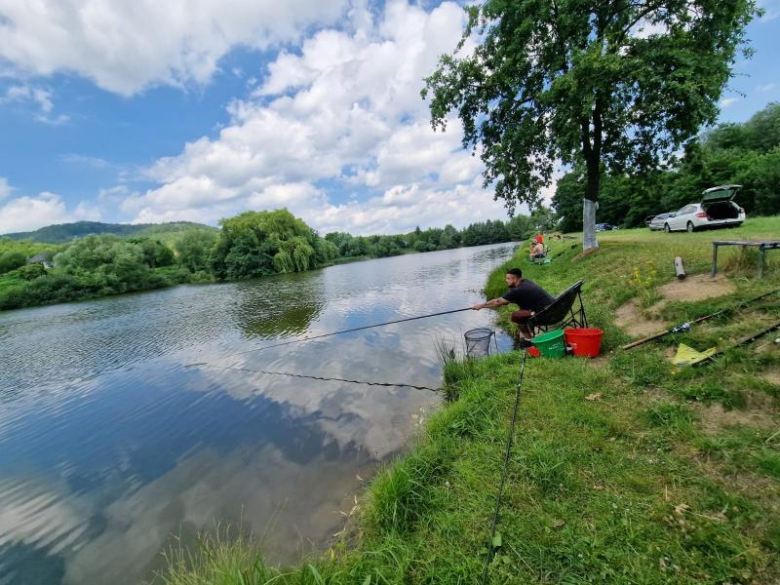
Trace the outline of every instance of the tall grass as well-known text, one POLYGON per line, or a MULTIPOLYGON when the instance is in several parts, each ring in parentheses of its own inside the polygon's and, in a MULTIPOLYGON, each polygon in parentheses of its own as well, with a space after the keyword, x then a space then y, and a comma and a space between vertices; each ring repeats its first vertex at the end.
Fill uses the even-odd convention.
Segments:
POLYGON ((266 565, 255 542, 250 538, 241 535, 240 531, 229 526, 218 526, 214 532, 199 535, 194 546, 186 546, 179 544, 169 549, 165 554, 168 564, 166 569, 158 575, 156 581, 169 585, 264 585, 279 579, 282 573, 266 565))

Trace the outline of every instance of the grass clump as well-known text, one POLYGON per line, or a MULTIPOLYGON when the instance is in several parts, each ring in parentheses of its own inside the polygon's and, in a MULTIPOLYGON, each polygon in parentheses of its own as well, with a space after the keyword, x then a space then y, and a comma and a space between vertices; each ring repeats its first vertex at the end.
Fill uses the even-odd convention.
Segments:
POLYGON ((168 585, 262 585, 272 582, 280 576, 279 571, 266 565, 262 556, 256 552, 256 543, 230 527, 218 527, 214 533, 198 535, 194 546, 186 546, 180 545, 173 547, 165 554, 168 565, 165 571, 158 576, 158 580, 168 585))
POLYGON ((690 408, 678 403, 672 402, 664 401, 656 404, 644 412, 643 418, 653 427, 666 430, 674 434, 689 436, 693 434, 693 423, 697 418, 690 408))
POLYGON ((379 533, 399 535, 408 534, 425 515, 426 508, 430 506, 434 497, 434 486, 437 480, 447 473, 454 454, 454 443, 441 437, 438 441, 430 441, 398 461, 395 465, 381 473, 372 483, 369 519, 379 533))

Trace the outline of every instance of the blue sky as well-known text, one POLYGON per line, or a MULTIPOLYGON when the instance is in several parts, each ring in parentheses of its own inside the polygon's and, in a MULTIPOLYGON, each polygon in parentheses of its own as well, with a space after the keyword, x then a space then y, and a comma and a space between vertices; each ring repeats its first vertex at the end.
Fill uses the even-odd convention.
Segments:
MULTIPOLYGON (((438 55, 452 49, 464 25, 461 8, 451 2, 412 4, 399 0, 370 6, 366 0, 290 0, 284 3, 268 0, 200 0, 198 13, 184 9, 187 0, 127 3, 120 0, 86 3, 82 0, 0 0, 0 219, 0 233, 28 230, 52 223, 85 219, 128 222, 153 222, 183 219, 211 223, 244 210, 286 207, 322 231, 341 229, 357 233, 385 233, 450 222, 460 227, 476 220, 507 216, 502 207, 481 187, 480 161, 459 150, 460 134, 457 123, 445 134, 431 132, 426 105, 419 99, 420 79, 432 70, 438 55)), ((780 101, 780 69, 775 64, 780 47, 780 0, 764 1, 765 16, 749 25, 754 57, 737 63, 736 74, 722 98, 721 121, 744 121, 771 101, 780 101)))

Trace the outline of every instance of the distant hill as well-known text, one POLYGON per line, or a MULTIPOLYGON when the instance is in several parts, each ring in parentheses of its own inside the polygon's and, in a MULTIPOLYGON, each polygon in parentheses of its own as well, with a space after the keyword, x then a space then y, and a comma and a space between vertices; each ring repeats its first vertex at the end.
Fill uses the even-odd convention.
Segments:
POLYGON ((137 236, 154 236, 162 238, 167 235, 186 231, 192 229, 216 230, 218 229, 204 224, 189 222, 173 222, 157 224, 114 224, 97 222, 81 221, 79 222, 47 226, 34 231, 8 234, 0 237, 6 237, 16 240, 25 239, 36 242, 59 244, 66 243, 76 238, 94 234, 113 234, 124 237, 137 236))

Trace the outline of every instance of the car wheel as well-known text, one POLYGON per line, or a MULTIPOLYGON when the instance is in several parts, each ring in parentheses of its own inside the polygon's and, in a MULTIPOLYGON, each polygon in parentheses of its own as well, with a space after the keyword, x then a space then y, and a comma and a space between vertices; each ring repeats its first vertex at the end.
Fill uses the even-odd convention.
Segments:
POLYGON ((671 229, 668 223, 667 222, 664 226, 664 230, 667 234, 671 232, 671 229))
POLYGON ((691 233, 695 231, 695 228, 693 223, 689 221, 687 224, 687 228, 686 228, 689 233, 691 233))

